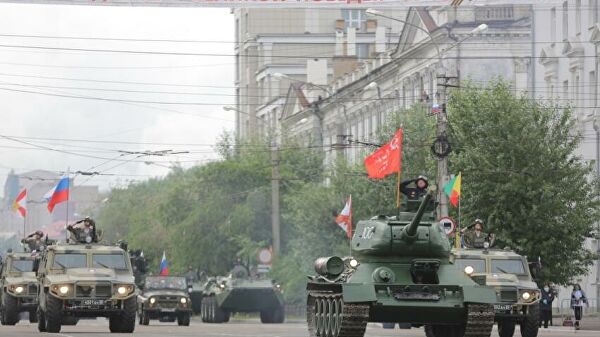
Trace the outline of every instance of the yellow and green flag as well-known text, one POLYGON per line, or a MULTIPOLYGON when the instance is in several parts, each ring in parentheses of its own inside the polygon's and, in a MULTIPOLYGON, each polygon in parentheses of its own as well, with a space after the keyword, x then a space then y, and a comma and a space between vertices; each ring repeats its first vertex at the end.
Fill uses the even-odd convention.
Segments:
POLYGON ((459 174, 451 179, 444 187, 444 191, 450 199, 450 203, 455 207, 459 206, 458 205, 459 200, 461 192, 461 173, 459 173, 459 174))

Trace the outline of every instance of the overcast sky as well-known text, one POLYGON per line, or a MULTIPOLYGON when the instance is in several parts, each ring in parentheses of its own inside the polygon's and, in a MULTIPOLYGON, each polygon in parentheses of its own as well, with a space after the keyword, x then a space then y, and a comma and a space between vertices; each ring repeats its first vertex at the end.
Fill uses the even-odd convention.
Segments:
POLYGON ((86 178, 77 177, 76 183, 97 184, 104 189, 129 179, 139 179, 166 174, 171 161, 177 161, 187 167, 215 157, 210 146, 224 130, 234 130, 233 113, 223 111, 222 106, 234 103, 234 66, 233 49, 233 16, 228 9, 186 8, 148 8, 24 5, 0 4, 0 182, 2 186, 9 169, 14 168, 18 172, 40 169, 59 171, 91 170, 116 175, 96 177, 86 182, 86 178), (168 52, 172 53, 223 54, 228 56, 168 55, 41 49, 37 47, 168 52), (145 150, 174 150, 192 152, 168 157, 140 157, 119 154, 118 150, 134 151, 145 150), (201 105, 150 104, 60 97, 55 95, 87 97, 106 99, 163 102, 195 102, 201 105), (196 40, 190 42, 111 41, 96 38, 175 40, 196 40), (64 141, 25 138, 32 137, 62 139, 89 139, 97 142, 64 141), (109 81, 175 84, 179 86, 114 83, 109 81), (162 91, 195 93, 192 95, 153 93, 147 91, 162 91), (137 161, 154 160, 157 164, 117 161, 132 159, 137 161), (68 154, 50 150, 30 149, 42 147, 67 151, 76 154, 68 154), (17 37, 8 35, 29 35, 64 38, 45 38, 17 37), (5 138, 7 136, 33 144, 29 145, 5 138), (83 37, 95 39, 67 39, 63 37, 83 37), (144 92, 105 91, 112 89, 144 92), (166 143, 191 144, 178 146, 166 143), (93 81, 77 81, 73 79, 85 79, 93 81), (107 142, 130 142, 134 144, 107 142), (138 143, 159 143, 154 145, 138 143), (99 157, 88 158, 80 155, 99 157))

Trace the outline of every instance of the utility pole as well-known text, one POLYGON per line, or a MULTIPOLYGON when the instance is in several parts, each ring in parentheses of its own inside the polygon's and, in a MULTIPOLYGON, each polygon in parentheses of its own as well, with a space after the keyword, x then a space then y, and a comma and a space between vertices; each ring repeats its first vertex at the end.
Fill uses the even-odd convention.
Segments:
POLYGON ((278 256, 280 249, 280 200, 279 185, 280 181, 279 166, 279 150, 275 141, 273 141, 271 149, 272 173, 271 181, 272 197, 272 235, 273 255, 278 256))
POLYGON ((448 87, 454 87, 455 85, 450 84, 449 81, 455 77, 449 77, 444 73, 437 76, 439 97, 438 98, 439 110, 436 117, 437 120, 436 129, 437 138, 434 144, 434 148, 438 161, 437 169, 438 195, 439 204, 438 209, 438 217, 444 217, 448 216, 448 198, 444 191, 444 187, 448 179, 448 157, 450 149, 450 144, 447 137, 447 126, 448 122, 446 110, 446 92, 448 87))

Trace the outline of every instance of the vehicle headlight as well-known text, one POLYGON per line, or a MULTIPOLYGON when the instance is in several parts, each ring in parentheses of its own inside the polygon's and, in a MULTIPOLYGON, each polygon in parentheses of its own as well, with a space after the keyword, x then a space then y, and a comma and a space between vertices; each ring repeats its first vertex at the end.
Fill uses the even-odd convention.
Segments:
POLYGON ((117 289, 117 293, 120 295, 125 295, 127 292, 127 288, 124 286, 119 286, 117 289))
POLYGON ((65 295, 69 293, 70 287, 66 285, 64 285, 59 287, 59 293, 63 295, 65 295))
POLYGON ((180 301, 182 304, 186 304, 187 303, 187 299, 183 297, 180 299, 180 301))
POLYGON ((355 268, 359 265, 359 262, 355 259, 351 259, 349 262, 350 267, 355 268))
POLYGON ((467 266, 464 268, 464 272, 468 275, 470 275, 474 272, 474 268, 471 266, 467 266))
POLYGON ((17 286, 15 289, 15 292, 18 294, 22 293, 24 290, 25 289, 21 286, 17 286))
POLYGON ((219 284, 219 287, 223 289, 224 287, 225 289, 225 284, 219 284))
POLYGON ((531 298, 531 294, 528 292, 523 292, 521 296, 523 300, 527 301, 528 300, 531 298))

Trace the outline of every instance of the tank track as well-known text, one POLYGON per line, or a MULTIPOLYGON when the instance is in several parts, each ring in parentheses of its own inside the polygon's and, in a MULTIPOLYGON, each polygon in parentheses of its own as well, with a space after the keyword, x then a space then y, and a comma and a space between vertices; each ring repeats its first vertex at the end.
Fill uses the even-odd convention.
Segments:
POLYGON ((492 304, 468 304, 467 309, 467 318, 464 336, 467 337, 490 337, 494 323, 494 310, 492 304))
POLYGON ((368 323, 370 306, 367 304, 344 303, 342 294, 338 293, 309 292, 307 302, 307 319, 309 334, 310 337, 363 337, 368 323), (333 308, 333 313, 328 309, 322 310, 325 303, 327 308, 333 308), (323 323, 329 320, 329 324, 323 323), (341 315, 336 314, 341 311, 341 315), (316 304, 319 300, 319 305, 316 304))

